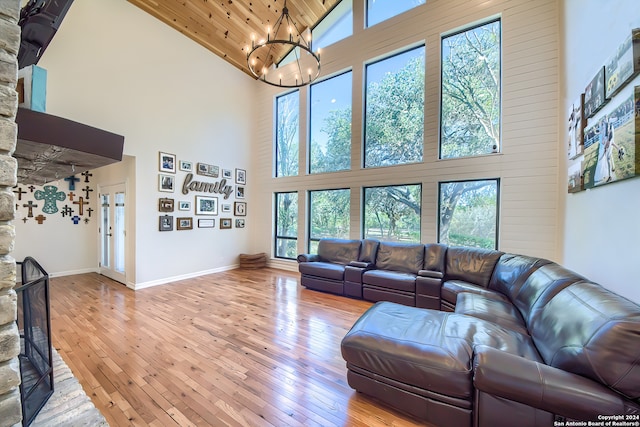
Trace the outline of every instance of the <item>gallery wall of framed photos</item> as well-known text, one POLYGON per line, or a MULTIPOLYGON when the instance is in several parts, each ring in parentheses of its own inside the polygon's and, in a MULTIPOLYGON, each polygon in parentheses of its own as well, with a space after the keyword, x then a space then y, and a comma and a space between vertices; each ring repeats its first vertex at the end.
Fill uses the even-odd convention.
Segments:
POLYGON ((158 228, 159 232, 207 229, 242 229, 246 228, 247 203, 245 199, 247 180, 246 168, 228 168, 218 165, 204 162, 178 159, 175 154, 160 151, 158 163, 158 192, 163 193, 158 199, 158 228))
POLYGON ((586 86, 584 93, 579 95, 569 109, 567 146, 568 164, 568 192, 573 193, 608 184, 640 175, 640 86, 635 86, 629 91, 624 89, 640 72, 640 28, 635 28, 622 42, 586 86), (597 114, 609 103, 606 114, 597 114))

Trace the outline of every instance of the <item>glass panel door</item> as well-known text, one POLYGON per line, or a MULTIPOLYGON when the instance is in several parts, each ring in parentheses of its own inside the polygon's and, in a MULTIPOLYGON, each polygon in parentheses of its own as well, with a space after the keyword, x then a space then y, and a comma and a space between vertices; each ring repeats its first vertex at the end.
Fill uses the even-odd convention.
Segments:
POLYGON ((101 213, 100 232, 100 273, 126 285, 126 231, 125 227, 126 221, 126 197, 125 188, 123 184, 108 186, 100 188, 101 213))

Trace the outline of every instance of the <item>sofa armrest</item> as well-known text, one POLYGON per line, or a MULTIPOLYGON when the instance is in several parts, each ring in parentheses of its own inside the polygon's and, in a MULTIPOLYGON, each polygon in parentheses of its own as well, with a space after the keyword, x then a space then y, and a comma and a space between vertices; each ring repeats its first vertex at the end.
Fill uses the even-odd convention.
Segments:
POLYGON ((438 279, 442 279, 443 277, 443 273, 438 271, 428 270, 419 270, 417 275, 421 277, 428 277, 438 279))
POLYGON ((297 261, 298 263, 305 262, 316 262, 320 261, 319 255, 315 254, 299 254, 297 257, 297 261))
POLYGON ((373 263, 358 261, 351 261, 347 266, 359 268, 367 270, 374 268, 374 264, 373 263))
POLYGON ((598 420, 598 415, 616 415, 626 413, 625 406, 634 405, 630 402, 626 405, 623 399, 620 395, 601 384, 587 378, 495 349, 487 346, 476 346, 474 360, 474 385, 477 390, 485 393, 521 403, 555 414, 578 420, 598 420))

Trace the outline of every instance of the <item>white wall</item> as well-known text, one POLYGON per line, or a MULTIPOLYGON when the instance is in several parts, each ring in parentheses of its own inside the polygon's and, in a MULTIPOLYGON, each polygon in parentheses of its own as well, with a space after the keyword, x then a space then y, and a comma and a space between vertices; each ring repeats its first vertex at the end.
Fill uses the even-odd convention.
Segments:
MULTIPOLYGON (((359 239, 361 232, 360 196, 363 186, 422 182, 422 242, 437 242, 437 197, 439 181, 501 177, 500 233, 499 248, 505 251, 558 259, 558 178, 558 106, 559 80, 558 57, 558 2, 554 0, 471 1, 467 0, 431 0, 407 13, 366 30, 362 30, 364 0, 354 0, 354 35, 323 50, 322 76, 351 68, 353 73, 352 171, 344 172, 281 178, 273 179, 273 103, 278 90, 261 87, 254 151, 253 175, 259 178, 256 203, 271 207, 274 192, 299 191, 299 221, 298 252, 306 251, 305 221, 306 191, 312 189, 351 188, 351 236, 359 239), (502 97, 502 154, 461 159, 438 160, 439 87, 440 38, 442 34, 501 15, 503 40, 502 97), (421 41, 426 41, 426 82, 424 162, 419 164, 371 169, 360 169, 362 148, 363 74, 364 63, 421 41)), ((272 253, 273 215, 265 215, 254 220, 259 221, 258 240, 261 251, 272 253)), ((301 125, 301 160, 306 159, 305 126, 301 125)), ((283 268, 296 269, 295 262, 280 261, 272 263, 283 268)), ((308 87, 300 91, 302 105, 307 105, 308 87)), ((300 118, 304 122, 306 114, 303 110, 300 118)), ((301 172, 306 169, 301 162, 301 172)))
MULTIPOLYGON (((236 264, 238 254, 249 251, 252 212, 251 185, 247 186, 248 212, 246 229, 219 230, 217 216, 215 229, 158 232, 158 198, 170 195, 158 191, 158 151, 173 153, 180 159, 217 165, 223 168, 249 168, 250 138, 254 81, 215 55, 124 0, 95 1, 76 0, 39 64, 48 71, 47 112, 126 136, 124 154, 135 158, 135 180, 131 184, 135 215, 134 244, 135 275, 126 279, 138 288, 196 274, 230 268, 236 264)), ((42 227, 39 231, 50 251, 64 252, 71 242, 61 242, 55 229, 42 227)), ((89 248, 83 263, 86 268, 97 268, 98 258, 93 244, 86 242, 81 245, 89 248)), ((41 259, 53 274, 58 272, 59 258, 49 260, 44 254, 41 259)), ((181 186, 184 173, 177 173, 176 185, 181 186)), ((176 191, 171 197, 180 200, 185 198, 176 191)), ((185 215, 197 219, 192 210, 185 215)), ((188 198, 193 201, 194 192, 188 198)))
MULTIPOLYGON (((563 180, 561 194, 564 209, 563 240, 563 261, 566 266, 607 287, 635 301, 640 303, 640 262, 638 213, 640 209, 640 179, 634 178, 573 194, 567 194, 563 180)), ((640 28, 640 8, 637 0, 563 0, 562 5, 562 26, 563 30, 562 51, 563 84, 561 93, 562 123, 567 123, 569 107, 608 59, 627 36, 632 28, 640 28)), ((619 94, 592 119, 596 121, 630 93, 631 87, 640 84, 639 76, 619 94)), ((566 160, 563 155, 561 169, 566 170, 566 160)), ((564 140, 567 136, 561 131, 560 140, 564 140)))

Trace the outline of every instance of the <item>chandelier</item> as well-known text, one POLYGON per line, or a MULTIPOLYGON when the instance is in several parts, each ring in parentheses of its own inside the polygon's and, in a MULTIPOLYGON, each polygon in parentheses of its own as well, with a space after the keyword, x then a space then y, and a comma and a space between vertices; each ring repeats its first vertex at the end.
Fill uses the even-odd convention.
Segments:
POLYGON ((259 40, 257 43, 252 36, 251 50, 248 49, 247 62, 249 70, 258 80, 274 86, 289 88, 300 87, 312 83, 320 74, 320 52, 314 53, 311 48, 311 30, 306 30, 307 35, 306 39, 291 18, 285 0, 281 15, 276 22, 272 31, 268 26, 266 39, 259 40), (291 60, 278 63, 288 56, 291 56, 291 60))

